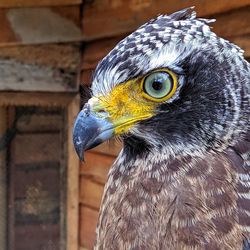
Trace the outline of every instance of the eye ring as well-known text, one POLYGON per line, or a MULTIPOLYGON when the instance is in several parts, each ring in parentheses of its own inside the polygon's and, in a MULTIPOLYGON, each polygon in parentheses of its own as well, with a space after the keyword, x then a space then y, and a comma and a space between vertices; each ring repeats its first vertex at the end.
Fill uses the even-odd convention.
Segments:
POLYGON ((152 101, 157 102, 161 102, 165 101, 169 99, 173 96, 176 91, 177 87, 177 78, 176 74, 171 71, 167 69, 158 69, 144 76, 141 81, 141 88, 143 97, 152 101))

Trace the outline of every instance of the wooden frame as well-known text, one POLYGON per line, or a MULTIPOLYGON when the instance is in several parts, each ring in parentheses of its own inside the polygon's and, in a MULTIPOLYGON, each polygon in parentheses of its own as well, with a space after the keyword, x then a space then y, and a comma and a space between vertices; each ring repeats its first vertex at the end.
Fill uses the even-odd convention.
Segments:
MULTIPOLYGON (((1 180, 0 187, 0 202, 1 200, 0 207, 0 216, 1 220, 0 227, 0 249, 5 249, 7 244, 7 232, 6 234, 7 228, 6 224, 7 222, 7 181, 6 154, 6 150, 0 150, 0 176, 1 180)), ((7 113, 5 108, 0 106, 0 136, 2 136, 5 132, 7 128, 7 113)))
POLYGON ((66 215, 65 220, 66 230, 65 234, 66 240, 66 250, 78 250, 78 240, 79 206, 79 161, 77 156, 74 150, 72 139, 72 127, 75 119, 79 111, 80 105, 80 99, 78 94, 58 93, 51 93, 13 92, 0 92, 0 107, 15 106, 21 105, 22 106, 41 106, 46 107, 55 106, 60 107, 65 109, 65 114, 67 126, 66 132, 67 142, 64 144, 66 145, 64 150, 67 167, 66 170, 67 170, 66 205, 66 215))

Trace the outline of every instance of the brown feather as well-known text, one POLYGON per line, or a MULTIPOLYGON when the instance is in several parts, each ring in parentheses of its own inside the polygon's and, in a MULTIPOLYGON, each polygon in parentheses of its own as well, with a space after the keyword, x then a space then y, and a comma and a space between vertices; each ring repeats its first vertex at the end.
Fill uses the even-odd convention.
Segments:
POLYGON ((147 166, 140 164, 130 167, 128 171, 122 171, 126 165, 115 163, 111 170, 102 203, 97 231, 97 237, 95 249, 170 249, 235 249, 242 249, 244 237, 248 237, 247 229, 250 225, 249 213, 250 209, 250 199, 239 198, 238 192, 249 194, 250 185, 243 185, 239 178, 240 173, 249 175, 249 168, 245 164, 244 155, 249 149, 249 142, 245 139, 232 147, 228 148, 225 152, 210 152, 204 157, 183 157, 157 163, 147 166))

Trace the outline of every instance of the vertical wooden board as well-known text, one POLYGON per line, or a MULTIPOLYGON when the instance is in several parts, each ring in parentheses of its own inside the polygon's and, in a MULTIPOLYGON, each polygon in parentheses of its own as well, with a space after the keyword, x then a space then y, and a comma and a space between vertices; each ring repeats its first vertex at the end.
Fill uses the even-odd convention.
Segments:
POLYGON ((98 219, 98 213, 97 211, 92 209, 85 206, 80 206, 80 246, 89 249, 93 249, 94 244, 95 240, 95 232, 98 219))
POLYGON ((97 0, 88 2, 84 5, 83 32, 85 37, 89 39, 93 39, 113 36, 130 32, 138 27, 139 25, 160 14, 169 14, 178 10, 192 6, 195 6, 198 16, 207 16, 229 11, 250 5, 250 0, 245 0, 240 1, 236 0, 230 0, 220 1, 212 0, 196 1, 192 0, 184 1, 176 1, 172 0, 168 1, 162 0, 146 0, 138 1, 132 0, 124 1, 126 0, 116 1, 108 0, 106 1, 97 0))
POLYGON ((7 185, 7 159, 6 150, 4 147, 5 141, 3 141, 3 135, 5 134, 7 127, 7 109, 3 107, 0 107, 0 249, 5 249, 7 244, 7 240, 6 242, 7 236, 7 185))
POLYGON ((65 146, 65 150, 67 165, 67 197, 66 212, 67 210, 66 219, 66 250, 78 250, 79 246, 79 240, 78 242, 79 236, 79 167, 80 163, 74 148, 72 134, 72 129, 76 118, 80 108, 80 100, 79 95, 75 95, 72 99, 69 105, 66 110, 66 116, 65 131, 67 139, 67 143, 65 146))
POLYGON ((100 206, 104 187, 103 185, 95 182, 83 177, 81 177, 80 182, 80 203, 87 206, 91 207, 98 210, 100 206))

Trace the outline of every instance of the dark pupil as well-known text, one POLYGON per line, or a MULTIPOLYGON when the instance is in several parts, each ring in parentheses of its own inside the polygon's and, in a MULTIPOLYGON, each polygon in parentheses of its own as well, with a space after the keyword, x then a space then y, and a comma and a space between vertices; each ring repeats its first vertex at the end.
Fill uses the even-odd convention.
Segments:
POLYGON ((152 84, 152 88, 157 91, 161 90, 162 88, 162 83, 158 81, 154 81, 152 84))

